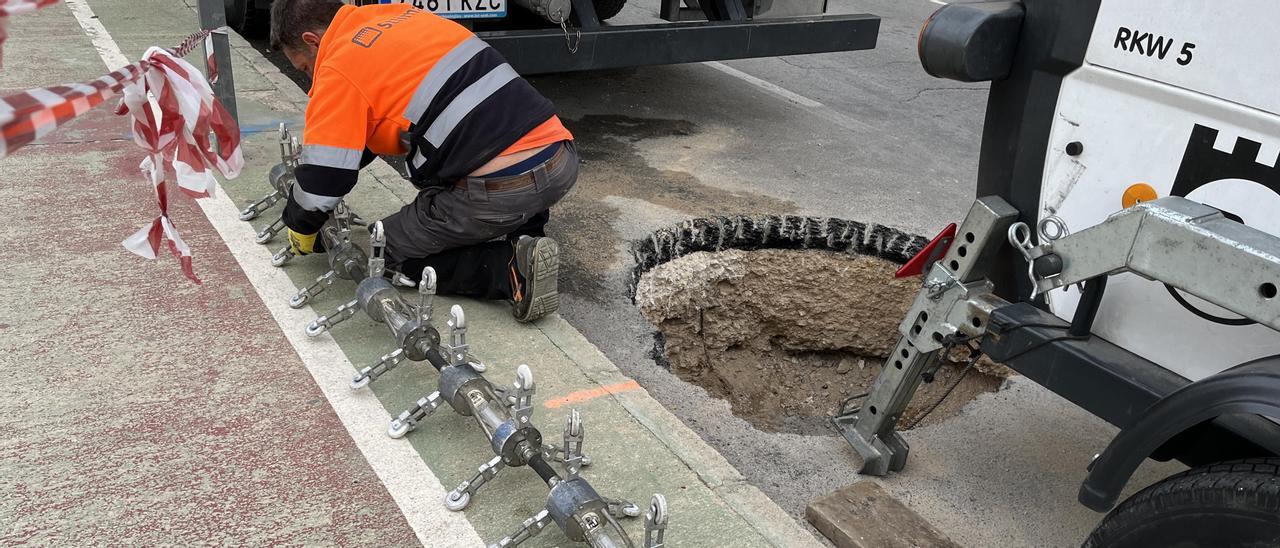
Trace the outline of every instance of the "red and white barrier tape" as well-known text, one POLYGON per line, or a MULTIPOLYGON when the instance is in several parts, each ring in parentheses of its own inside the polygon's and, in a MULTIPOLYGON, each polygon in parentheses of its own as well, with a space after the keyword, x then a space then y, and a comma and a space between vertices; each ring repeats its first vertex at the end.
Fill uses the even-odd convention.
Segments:
MULTIPOLYGON (((168 216, 166 156, 173 169, 174 180, 182 192, 194 197, 208 197, 215 188, 214 169, 227 178, 237 177, 243 165, 239 127, 214 95, 209 82, 199 70, 181 58, 203 42, 212 57, 211 32, 207 30, 190 36, 174 49, 150 48, 141 61, 88 83, 34 89, 0 98, 0 159, 43 136, 118 93, 125 93, 116 112, 130 117, 134 141, 149 153, 139 166, 153 186, 160 212, 153 222, 122 242, 125 248, 143 257, 156 259, 163 244, 179 259, 184 275, 200 284, 192 269, 190 248, 184 243, 168 216), (217 138, 219 152, 214 152, 210 132, 217 138)), ((210 79, 217 80, 212 63, 210 79)))

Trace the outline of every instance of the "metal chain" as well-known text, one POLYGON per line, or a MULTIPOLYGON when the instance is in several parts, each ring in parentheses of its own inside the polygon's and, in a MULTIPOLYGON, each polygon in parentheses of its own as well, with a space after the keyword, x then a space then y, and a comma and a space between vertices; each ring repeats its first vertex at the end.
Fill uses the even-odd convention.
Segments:
POLYGON ((559 21, 559 25, 564 35, 568 51, 572 54, 576 54, 578 50, 581 40, 581 34, 580 29, 574 28, 574 36, 572 40, 571 39, 568 26, 568 18, 562 16, 560 11, 558 10, 556 14, 559 21))

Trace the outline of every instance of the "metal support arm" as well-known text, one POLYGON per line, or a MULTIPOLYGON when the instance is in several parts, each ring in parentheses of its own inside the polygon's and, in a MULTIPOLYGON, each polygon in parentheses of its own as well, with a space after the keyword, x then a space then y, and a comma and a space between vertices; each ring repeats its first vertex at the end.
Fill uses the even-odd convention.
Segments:
POLYGON ((1049 218, 1062 229, 1056 237, 1045 234, 1042 220, 1040 245, 1031 245, 1028 226, 1013 223, 1019 212, 1000 198, 988 197, 975 202, 946 256, 933 266, 900 329, 902 335, 860 409, 835 418, 835 423, 864 460, 862 473, 881 475, 903 468, 909 447, 895 429, 895 424, 916 391, 921 377, 948 344, 987 336, 988 318, 993 310, 1009 303, 995 296, 986 275, 991 261, 1006 243, 1016 246, 1031 263, 1029 273, 1037 290, 1042 292, 1130 271, 1149 279, 1162 282, 1280 331, 1280 299, 1276 299, 1280 280, 1280 239, 1227 218, 1216 209, 1179 197, 1169 197, 1141 204, 1114 214, 1101 224, 1070 235, 1056 218, 1049 218))
POLYGON ((1041 246, 1064 259, 1061 274, 1037 281, 1042 291, 1068 286, 1101 275, 1129 271, 1148 279, 1160 281, 1280 331, 1280 299, 1276 298, 1280 280, 1280 238, 1229 219, 1216 209, 1181 197, 1167 197, 1138 205, 1115 214, 1101 224, 1041 246))

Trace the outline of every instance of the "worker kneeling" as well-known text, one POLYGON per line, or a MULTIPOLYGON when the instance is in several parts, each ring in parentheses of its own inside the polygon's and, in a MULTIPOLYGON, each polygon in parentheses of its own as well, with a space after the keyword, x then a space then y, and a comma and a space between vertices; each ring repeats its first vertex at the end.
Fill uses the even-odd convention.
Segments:
POLYGON ((322 251, 316 237, 331 211, 356 183, 358 171, 379 155, 405 155, 411 181, 421 190, 415 200, 384 220, 387 266, 414 277, 429 265, 439 274, 439 293, 490 299, 510 299, 516 319, 529 322, 557 310, 558 245, 542 233, 551 207, 571 189, 578 175, 578 157, 570 134, 555 114, 554 106, 508 65, 499 53, 462 26, 404 3, 351 7, 337 0, 274 0, 271 15, 271 47, 283 51, 295 67, 313 79, 305 117, 304 146, 283 217, 295 255, 322 251))

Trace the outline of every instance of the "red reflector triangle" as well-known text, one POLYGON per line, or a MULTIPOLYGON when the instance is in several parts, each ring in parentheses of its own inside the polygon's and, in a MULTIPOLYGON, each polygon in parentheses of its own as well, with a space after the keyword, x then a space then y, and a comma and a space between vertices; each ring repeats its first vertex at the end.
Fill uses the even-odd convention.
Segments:
POLYGON ((956 223, 951 223, 929 242, 926 246, 895 273, 895 278, 911 277, 921 275, 925 269, 941 258, 946 253, 954 239, 957 231, 956 223))

